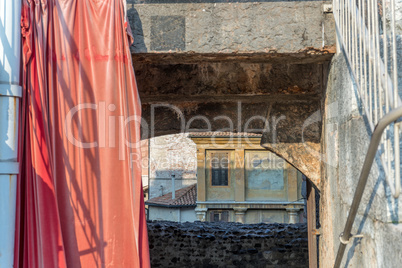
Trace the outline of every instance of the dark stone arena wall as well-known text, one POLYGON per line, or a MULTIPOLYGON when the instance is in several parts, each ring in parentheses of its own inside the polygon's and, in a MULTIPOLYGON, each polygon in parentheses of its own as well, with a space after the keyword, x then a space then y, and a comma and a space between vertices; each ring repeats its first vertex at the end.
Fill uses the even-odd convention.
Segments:
POLYGON ((148 223, 149 242, 152 267, 203 267, 207 268, 222 267, 228 268, 235 267, 262 267, 266 268, 273 267, 308 267, 308 249, 307 228, 306 224, 258 224, 218 223, 201 222, 189 223, 161 222, 154 221, 148 223))

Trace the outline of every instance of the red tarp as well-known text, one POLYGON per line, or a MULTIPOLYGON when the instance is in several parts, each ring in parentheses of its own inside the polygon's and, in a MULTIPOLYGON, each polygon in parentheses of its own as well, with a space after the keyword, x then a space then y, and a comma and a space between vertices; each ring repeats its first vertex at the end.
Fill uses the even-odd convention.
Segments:
POLYGON ((141 109, 129 50, 123 0, 24 0, 21 21, 23 45, 23 88, 21 154, 22 172, 19 188, 15 259, 15 267, 149 267, 149 252, 141 182, 140 149, 136 144, 140 139, 139 129, 141 109))

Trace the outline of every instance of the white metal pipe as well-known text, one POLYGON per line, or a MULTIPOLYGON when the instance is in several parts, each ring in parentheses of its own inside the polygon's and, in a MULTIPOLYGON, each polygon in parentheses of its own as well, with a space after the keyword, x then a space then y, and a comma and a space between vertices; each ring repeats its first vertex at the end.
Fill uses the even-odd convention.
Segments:
MULTIPOLYGON (((372 100, 373 92, 373 86, 372 82, 373 70, 372 66, 373 66, 372 62, 373 60, 372 53, 369 53, 368 57, 369 71, 369 86, 368 84, 369 95, 368 110, 367 108, 370 120, 369 121, 372 126, 373 118, 372 100)), ((369 0, 367 4, 368 8, 368 32, 366 36, 370 41, 371 39, 372 33, 371 29, 372 31, 373 12, 370 12, 372 7, 372 5, 371 0, 369 0)), ((373 51, 374 50, 374 46, 372 42, 369 42, 369 51, 373 51)))
MULTIPOLYGON (((374 110, 374 126, 378 121, 379 117, 378 119, 377 100, 378 100, 377 93, 377 78, 379 74, 378 74, 376 66, 380 59, 377 55, 374 55, 374 63, 373 67, 374 73, 373 79, 374 105, 373 112, 374 110)), ((373 10, 374 11, 372 25, 374 41, 374 51, 379 51, 379 46, 377 45, 378 41, 378 23, 377 2, 373 0, 372 0, 373 10)))
MULTIPOLYGON (((364 81, 363 88, 365 92, 364 95, 365 96, 364 103, 366 108, 368 104, 367 79, 367 44, 366 42, 362 42, 363 44, 363 51, 364 59, 363 63, 364 73, 364 81)), ((366 1, 362 1, 362 5, 361 8, 363 12, 363 15, 362 20, 360 25, 362 29, 364 28, 364 24, 366 20, 366 10, 365 5, 366 1)), ((361 30, 361 38, 362 40, 366 40, 366 31, 361 30)))
MULTIPOLYGON (((385 73, 385 77, 389 77, 388 70, 388 37, 387 33, 386 16, 386 8, 384 3, 383 6, 383 18, 382 22, 383 34, 383 43, 384 63, 385 67, 384 69, 385 73)), ((390 110, 389 103, 390 105, 389 98, 389 91, 388 93, 390 82, 392 81, 388 81, 391 79, 386 79, 385 82, 385 94, 386 98, 385 103, 385 107, 386 107, 385 111, 387 114, 390 110)), ((393 103, 396 105, 396 102, 393 103)))
POLYGON ((171 175, 172 185, 172 199, 175 199, 175 175, 171 175))
MULTIPOLYGON (((363 54, 362 29, 361 25, 359 25, 358 29, 359 29, 358 33, 359 39, 359 57, 358 55, 359 61, 359 80, 358 82, 361 88, 363 88, 363 80, 364 82, 363 75, 363 54)), ((362 4, 362 0, 359 0, 359 6, 360 8, 358 9, 359 13, 359 16, 362 17, 362 10, 361 8, 362 4)), ((362 96, 364 100, 365 97, 366 96, 362 96)), ((361 23, 361 21, 360 21, 356 23, 361 23)))
MULTIPOLYGON (((395 12, 395 1, 391 1, 391 33, 393 42, 392 43, 392 49, 393 69, 393 74, 394 94, 394 99, 398 99, 398 82, 397 53, 396 43, 397 43, 396 39, 395 22, 396 17, 395 12)), ((394 102, 394 107, 392 108, 397 108, 397 102, 394 102)))
POLYGON ((401 165, 400 158, 400 146, 399 127, 399 123, 395 123, 394 126, 394 150, 395 158, 394 162, 395 170, 396 186, 394 187, 397 189, 395 190, 400 192, 401 186, 401 174, 400 169, 401 165))
MULTIPOLYGON (((358 61, 358 48, 357 41, 358 43, 357 24, 357 19, 355 18, 353 18, 353 43, 354 49, 353 51, 354 57, 353 57, 355 73, 358 75, 358 71, 357 67, 358 61)), ((356 5, 353 5, 353 13, 356 13, 357 11, 356 5)))
POLYGON ((21 1, 0 0, 0 107, 0 267, 13 267, 15 226, 16 206, 16 195, 17 175, 19 171, 18 156, 18 132, 19 104, 22 91, 19 85, 20 75, 20 44, 21 40, 20 25, 21 1))
MULTIPOLYGON (((395 21, 396 17, 395 10, 395 1, 391 1, 391 22, 392 46, 393 73, 394 95, 394 101, 398 98, 399 93, 398 78, 397 55, 397 50, 396 45, 397 41, 396 38, 395 21)), ((394 149, 393 147, 394 153, 394 165, 395 169, 394 176, 396 178, 396 182, 395 189, 396 187, 396 192, 400 192, 401 187, 400 160, 400 147, 399 128, 399 124, 395 123, 394 126, 394 149)), ((397 108, 397 102, 394 102, 394 107, 392 108, 397 108)))

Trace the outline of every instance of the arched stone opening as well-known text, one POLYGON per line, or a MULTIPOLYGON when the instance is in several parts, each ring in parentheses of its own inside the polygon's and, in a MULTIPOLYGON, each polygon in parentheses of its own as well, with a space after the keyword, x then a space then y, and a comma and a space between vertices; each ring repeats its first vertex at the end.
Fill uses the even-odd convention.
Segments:
POLYGON ((259 55, 233 55, 229 57, 222 55, 185 55, 175 58, 170 55, 139 54, 133 56, 139 91, 142 102, 142 138, 157 137, 162 135, 203 131, 209 132, 218 131, 237 133, 241 132, 263 134, 261 143, 264 147, 285 159, 309 178, 319 190, 320 187, 321 107, 322 93, 326 83, 326 75, 329 57, 323 55, 311 56, 311 58, 298 58, 284 55, 280 57, 259 55))

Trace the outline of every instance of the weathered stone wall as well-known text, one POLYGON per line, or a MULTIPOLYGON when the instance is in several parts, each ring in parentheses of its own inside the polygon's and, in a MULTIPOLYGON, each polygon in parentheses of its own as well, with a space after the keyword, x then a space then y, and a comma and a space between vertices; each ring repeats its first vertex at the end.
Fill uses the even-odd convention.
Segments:
POLYGON ((302 124, 309 117, 320 110, 321 91, 325 83, 326 66, 335 50, 335 35, 333 14, 324 12, 324 5, 331 4, 330 0, 297 0, 293 1, 263 0, 259 1, 237 0, 127 0, 127 14, 134 37, 133 59, 143 111, 142 138, 146 138, 193 130, 215 131, 250 132, 262 133, 264 128, 268 133, 265 147, 280 155, 309 177, 316 186, 320 188, 319 163, 315 162, 310 152, 320 152, 320 123, 313 123, 304 128, 302 124), (307 146, 300 144, 303 138, 307 146))
POLYGON ((262 267, 267 268, 308 267, 308 252, 307 229, 305 224, 262 224, 244 225, 236 223, 215 223, 201 222, 189 223, 157 222, 148 222, 148 228, 151 262, 151 267, 206 267, 210 268, 219 267, 231 268, 236 267, 246 268, 262 267))
POLYGON ((322 65, 314 63, 302 64, 289 64, 234 62, 214 62, 194 64, 160 64, 141 62, 135 62, 136 77, 138 81, 145 81, 139 85, 139 91, 144 101, 162 101, 164 96, 166 101, 176 98, 183 99, 196 97, 200 95, 204 96, 235 96, 243 94, 268 95, 274 96, 280 94, 296 94, 313 95, 322 93, 322 65))
MULTIPOLYGON (((325 104, 323 122, 323 156, 324 164, 321 193, 321 207, 320 216, 322 228, 320 240, 320 267, 332 267, 340 243, 338 238, 344 227, 369 143, 371 134, 370 128, 364 118, 363 107, 359 100, 356 88, 352 82, 343 54, 339 54, 333 58, 330 71, 325 99, 325 104)), ((364 238, 352 240, 345 253, 341 267, 400 267, 402 258, 402 212, 399 208, 402 204, 401 198, 395 201, 390 195, 388 187, 385 182, 385 177, 379 157, 374 162, 352 231, 353 234, 363 234, 364 238)))
POLYGON ((134 36, 134 52, 138 53, 161 52, 167 51, 176 52, 217 53, 259 52, 293 53, 313 47, 319 49, 335 45, 334 21, 332 15, 323 12, 323 4, 331 1, 307 1, 303 0, 289 1, 255 1, 189 0, 127 0, 127 13, 134 36))
POLYGON ((184 134, 177 134, 161 136, 150 139, 150 156, 149 163, 150 167, 149 182, 149 199, 167 194, 172 191, 171 175, 175 175, 175 190, 188 186, 197 182, 196 173, 196 146, 194 142, 183 133, 184 134))
POLYGON ((148 212, 149 216, 148 220, 161 220, 179 222, 192 222, 197 221, 196 213, 195 212, 194 207, 186 208, 187 207, 175 208, 171 208, 155 206, 149 206, 149 210, 148 212))
MULTIPOLYGON (((397 36, 402 34, 402 1, 399 0, 395 0, 395 28, 397 36)), ((392 12, 391 5, 391 0, 384 0, 381 2, 383 2, 386 8, 386 20, 388 29, 390 30, 392 26, 391 17, 392 12)), ((382 14, 382 9, 380 11, 382 14)), ((380 7, 382 8, 382 4, 380 7)))
POLYGON ((142 176, 142 183, 143 187, 148 186, 148 175, 149 167, 148 169, 149 161, 149 139, 144 139, 146 140, 141 140, 141 150, 142 176))

